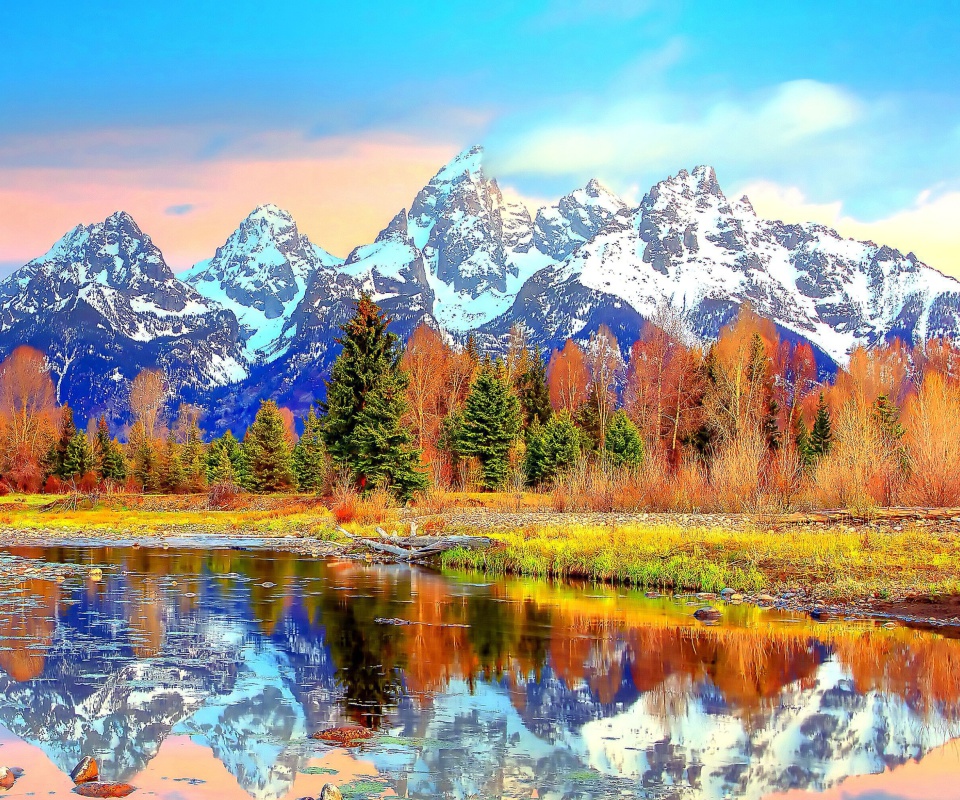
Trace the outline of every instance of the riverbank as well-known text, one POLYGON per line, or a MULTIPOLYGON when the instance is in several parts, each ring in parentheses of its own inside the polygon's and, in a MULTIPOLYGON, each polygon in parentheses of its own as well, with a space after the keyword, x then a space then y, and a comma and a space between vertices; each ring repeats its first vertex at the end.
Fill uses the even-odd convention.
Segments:
MULTIPOLYGON (((838 521, 828 515, 814 520, 743 515, 563 513, 532 509, 519 502, 513 509, 453 505, 436 514, 418 508, 386 509, 363 520, 343 523, 352 536, 380 538, 375 529, 440 535, 478 535, 490 538, 493 546, 483 549, 453 548, 436 559, 441 568, 633 585, 654 592, 688 592, 735 595, 736 600, 831 615, 877 614, 960 625, 960 521, 946 515, 932 519, 898 512, 892 519, 838 521)), ((0 497, 0 545, 32 547, 65 542, 147 546, 182 545, 265 547, 287 550, 309 557, 357 558, 380 561, 390 558, 340 534, 336 517, 318 498, 306 496, 244 498, 242 507, 211 511, 200 496, 155 497, 131 495, 100 498, 90 505, 42 496, 0 497)))

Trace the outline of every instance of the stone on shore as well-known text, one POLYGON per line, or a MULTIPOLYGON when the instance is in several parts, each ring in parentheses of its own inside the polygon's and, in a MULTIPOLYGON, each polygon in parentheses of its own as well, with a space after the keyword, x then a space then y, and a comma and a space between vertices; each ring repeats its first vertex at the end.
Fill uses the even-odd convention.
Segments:
POLYGON ((98 766, 96 760, 89 756, 85 756, 81 760, 70 773, 70 777, 76 785, 90 782, 94 782, 98 780, 99 776, 98 766))

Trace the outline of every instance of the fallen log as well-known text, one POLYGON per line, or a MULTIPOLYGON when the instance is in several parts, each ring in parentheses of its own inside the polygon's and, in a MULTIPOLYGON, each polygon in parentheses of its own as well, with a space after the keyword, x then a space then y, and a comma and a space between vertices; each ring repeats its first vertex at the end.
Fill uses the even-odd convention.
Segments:
POLYGON ((389 536, 378 527, 377 532, 380 538, 375 539, 352 534, 337 525, 338 532, 357 544, 377 552, 390 555, 401 561, 415 561, 435 556, 456 547, 480 548, 492 546, 492 540, 486 537, 475 537, 459 535, 443 537, 412 536, 408 537, 389 536))

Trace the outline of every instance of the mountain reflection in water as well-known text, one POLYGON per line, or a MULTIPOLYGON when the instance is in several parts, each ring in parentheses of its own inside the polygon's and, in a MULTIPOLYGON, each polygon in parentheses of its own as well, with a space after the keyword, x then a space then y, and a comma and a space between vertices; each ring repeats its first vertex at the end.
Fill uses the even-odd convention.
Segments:
POLYGON ((197 781, 177 777, 170 798, 249 796, 273 800, 366 775, 354 797, 386 791, 409 797, 593 797, 760 798, 803 789, 835 793, 846 778, 844 792, 871 780, 864 797, 911 797, 897 776, 935 749, 944 788, 960 785, 960 759, 948 742, 960 736, 960 642, 932 633, 867 624, 816 623, 746 606, 730 606, 720 626, 698 624, 683 600, 648 599, 636 591, 507 579, 494 581, 354 562, 321 563, 283 552, 109 548, 10 548, 0 554, 0 727, 0 762, 20 753, 32 766, 15 788, 42 794, 69 790, 65 776, 83 755, 95 755, 106 779, 153 785, 160 763, 196 764, 197 781), (347 722, 374 727, 383 735, 350 755, 308 739, 313 730, 347 722), (213 766, 227 787, 210 794, 213 766), (94 565, 103 568, 103 580, 89 578, 94 565))

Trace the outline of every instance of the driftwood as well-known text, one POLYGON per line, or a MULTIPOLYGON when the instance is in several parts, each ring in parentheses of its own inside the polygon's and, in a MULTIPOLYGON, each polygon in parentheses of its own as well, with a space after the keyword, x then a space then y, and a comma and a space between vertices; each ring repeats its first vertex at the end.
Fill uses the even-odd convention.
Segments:
MULTIPOLYGON (((413 535, 405 537, 387 534, 381 527, 376 529, 379 538, 375 539, 352 534, 338 526, 337 530, 350 540, 368 549, 394 557, 398 561, 411 562, 433 557, 456 547, 477 548, 489 547, 493 542, 488 538, 469 536, 432 536, 413 535)), ((412 525, 413 532, 417 529, 412 525)))
POLYGON ((861 522, 932 520, 949 520, 960 517, 960 508, 896 507, 874 509, 868 512, 860 513, 845 509, 825 510, 806 512, 796 512, 780 514, 760 514, 751 516, 754 521, 770 524, 792 524, 815 523, 848 522, 854 521, 861 522))

